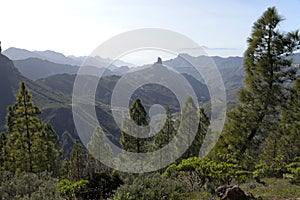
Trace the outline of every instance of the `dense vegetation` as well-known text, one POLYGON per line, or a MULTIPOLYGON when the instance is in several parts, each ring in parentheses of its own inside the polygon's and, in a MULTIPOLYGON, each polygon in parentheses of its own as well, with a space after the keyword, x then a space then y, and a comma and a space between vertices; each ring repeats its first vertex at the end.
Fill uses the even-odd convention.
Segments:
MULTIPOLYGON (((237 106, 229 112, 227 121, 222 133, 220 139, 210 154, 203 158, 198 157, 199 152, 210 125, 209 117, 203 108, 197 109, 192 98, 188 98, 182 108, 179 119, 175 117, 170 108, 166 107, 166 118, 163 126, 157 134, 148 138, 140 138, 127 134, 138 126, 146 126, 150 123, 147 111, 140 98, 135 99, 131 104, 129 112, 131 120, 137 125, 123 128, 119 142, 125 150, 137 153, 151 152, 162 148, 180 132, 190 135, 190 123, 197 123, 197 131, 195 137, 177 138, 182 145, 190 144, 188 149, 172 164, 167 167, 154 172, 142 174, 129 174, 116 171, 99 162, 99 154, 109 157, 114 154, 109 145, 104 142, 104 135, 109 133, 100 127, 96 127, 86 150, 79 141, 75 141, 69 154, 65 155, 62 150, 62 145, 57 134, 50 124, 45 123, 40 117, 41 111, 32 101, 32 97, 24 82, 21 82, 15 103, 9 107, 6 117, 6 131, 0 134, 0 199, 135 199, 203 199, 216 198, 217 187, 227 185, 235 185, 265 199, 299 197, 300 185, 300 78, 297 74, 299 66, 294 65, 290 56, 300 48, 300 36, 298 32, 281 32, 278 28, 282 19, 273 7, 267 9, 253 26, 252 33, 248 40, 248 48, 245 54, 245 86, 239 93, 237 106), (184 115, 189 115, 189 123, 180 126, 184 115), (276 190, 269 189, 271 184, 276 190)), ((255 198, 248 196, 242 199, 255 198)))

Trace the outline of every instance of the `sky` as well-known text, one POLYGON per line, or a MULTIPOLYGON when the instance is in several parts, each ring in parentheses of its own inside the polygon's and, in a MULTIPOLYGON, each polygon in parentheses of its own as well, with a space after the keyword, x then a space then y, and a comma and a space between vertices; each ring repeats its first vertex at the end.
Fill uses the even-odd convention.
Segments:
MULTIPOLYGON (((233 56, 242 56, 247 47, 246 40, 250 34, 252 25, 269 6, 276 6, 280 14, 285 18, 280 27, 285 31, 300 29, 300 0, 225 0, 154 0, 149 1, 143 0, 48 0, 0 0, 1 9, 0 13, 1 25, 0 38, 3 50, 11 47, 15 47, 30 50, 53 50, 68 55, 82 56, 88 55, 103 42, 114 36, 124 32, 142 28, 159 28, 171 30, 185 35, 202 46, 208 55, 216 55, 224 57, 233 56)), ((137 56, 129 55, 124 60, 131 61, 142 54, 136 54, 137 56)))

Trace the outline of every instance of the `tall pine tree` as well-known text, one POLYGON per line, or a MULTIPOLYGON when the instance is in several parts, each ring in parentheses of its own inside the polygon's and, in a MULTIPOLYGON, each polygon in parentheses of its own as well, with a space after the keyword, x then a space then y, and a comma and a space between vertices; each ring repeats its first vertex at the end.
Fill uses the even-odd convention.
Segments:
POLYGON ((280 108, 285 98, 285 88, 284 82, 295 78, 295 71, 291 66, 291 61, 289 57, 299 46, 299 37, 298 32, 288 33, 283 33, 278 30, 278 26, 282 20, 274 6, 267 9, 254 25, 252 31, 251 37, 247 39, 248 44, 248 48, 245 53, 244 69, 246 73, 245 84, 245 88, 239 92, 239 104, 228 116, 228 121, 224 128, 223 132, 219 141, 214 150, 225 151, 230 144, 241 154, 246 153, 252 157, 256 157, 258 152, 254 150, 266 138, 268 133, 272 134, 271 131, 276 130, 278 118, 280 112, 280 108))
MULTIPOLYGON (((166 117, 164 125, 160 131, 154 136, 153 146, 153 150, 158 150, 162 148, 166 145, 172 140, 176 133, 176 130, 174 126, 174 122, 172 114, 171 115, 170 110, 167 106, 166 111, 166 117)), ((168 155, 164 155, 160 154, 160 165, 162 162, 163 157, 168 157, 168 155)))
MULTIPOLYGON (((196 132, 198 129, 198 121, 199 117, 197 112, 198 110, 196 106, 192 97, 188 97, 181 110, 180 124, 178 130, 178 134, 177 132, 176 138, 179 142, 177 147, 178 151, 183 147, 189 146, 188 147, 188 148, 182 156, 181 154, 181 159, 185 159, 194 156, 194 153, 191 148, 194 140, 195 140, 197 134, 196 132), (182 133, 182 137, 180 136, 182 133)), ((198 152, 197 157, 199 153, 200 152, 198 152)))
POLYGON ((281 114, 281 118, 277 129, 270 134, 266 141, 265 147, 263 152, 260 157, 260 162, 268 166, 268 171, 270 176, 282 176, 285 171, 286 166, 290 163, 296 161, 297 157, 300 156, 300 95, 300 78, 299 76, 295 82, 293 89, 291 89, 289 98, 283 106, 281 114))
POLYGON ((63 152, 61 148, 61 146, 58 135, 57 135, 52 126, 48 124, 44 124, 43 129, 43 134, 41 139, 40 137, 40 142, 43 147, 40 151, 43 150, 43 154, 45 155, 44 160, 40 160, 40 162, 46 163, 45 167, 47 171, 51 172, 56 176, 61 175, 61 171, 63 158, 63 152))
POLYGON ((147 113, 140 99, 139 98, 135 99, 131 105, 129 112, 131 120, 138 126, 131 126, 130 123, 126 123, 123 127, 121 139, 121 143, 123 147, 124 150, 137 153, 146 153, 149 146, 148 141, 149 143, 148 139, 140 138, 141 137, 135 137, 126 133, 129 131, 133 131, 138 134, 137 135, 137 136, 141 133, 139 133, 142 129, 137 128, 140 127, 144 127, 148 125, 147 114, 147 113))
POLYGON ((173 116, 170 112, 170 110, 167 106, 166 111, 166 117, 164 125, 160 131, 154 136, 154 150, 156 150, 160 149, 169 143, 173 138, 176 133, 176 128, 175 130, 173 116))
POLYGON ((200 108, 199 115, 199 121, 197 133, 194 140, 192 144, 188 149, 189 153, 188 153, 190 157, 198 157, 200 152, 200 150, 204 141, 204 139, 208 131, 209 125, 210 125, 210 121, 203 108, 200 108))
POLYGON ((38 116, 41 112, 37 106, 31 101, 31 95, 27 89, 25 83, 21 82, 19 92, 16 97, 17 101, 14 105, 10 106, 7 116, 7 126, 8 132, 6 146, 6 152, 5 169, 14 172, 33 172, 50 171, 52 172, 57 171, 57 164, 59 156, 58 137, 50 125, 45 125, 38 116))
POLYGON ((78 181, 84 178, 85 162, 85 158, 82 145, 76 140, 73 145, 72 152, 71 150, 70 165, 70 179, 73 181, 78 181))
POLYGON ((105 162, 109 162, 113 161, 111 159, 113 155, 113 154, 112 150, 110 146, 104 139, 105 134, 103 130, 100 126, 97 126, 87 146, 87 147, 89 151, 94 157, 95 158, 100 161, 100 160, 104 160, 105 162))

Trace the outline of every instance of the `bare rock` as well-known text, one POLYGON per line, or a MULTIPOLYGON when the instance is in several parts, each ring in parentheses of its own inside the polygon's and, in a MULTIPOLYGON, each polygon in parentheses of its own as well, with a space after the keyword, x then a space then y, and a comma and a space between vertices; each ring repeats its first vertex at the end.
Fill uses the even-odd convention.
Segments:
POLYGON ((162 64, 162 60, 159 56, 156 63, 158 64, 162 64))
POLYGON ((245 192, 243 190, 236 186, 234 186, 232 187, 227 189, 225 193, 221 199, 224 200, 247 200, 249 199, 248 196, 246 196, 245 192))
POLYGON ((219 197, 223 200, 247 200, 256 199, 251 193, 247 193, 247 194, 240 188, 237 186, 220 186, 215 190, 218 197, 219 197))

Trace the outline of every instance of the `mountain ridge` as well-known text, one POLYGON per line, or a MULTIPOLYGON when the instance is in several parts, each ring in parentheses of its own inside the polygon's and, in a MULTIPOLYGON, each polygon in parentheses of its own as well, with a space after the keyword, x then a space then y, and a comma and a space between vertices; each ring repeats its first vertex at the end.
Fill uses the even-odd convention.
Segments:
POLYGON ((84 56, 67 56, 62 53, 51 50, 39 51, 31 51, 24 49, 14 47, 10 47, 2 52, 2 54, 6 56, 12 60, 23 60, 29 58, 38 58, 42 60, 47 60, 54 63, 81 66, 82 64, 89 65, 96 67, 105 67, 109 65, 113 69, 123 66, 133 67, 136 65, 120 60, 114 60, 114 61, 107 58, 103 58, 99 56, 94 57, 84 56), (86 60, 89 62, 85 64, 86 60))

